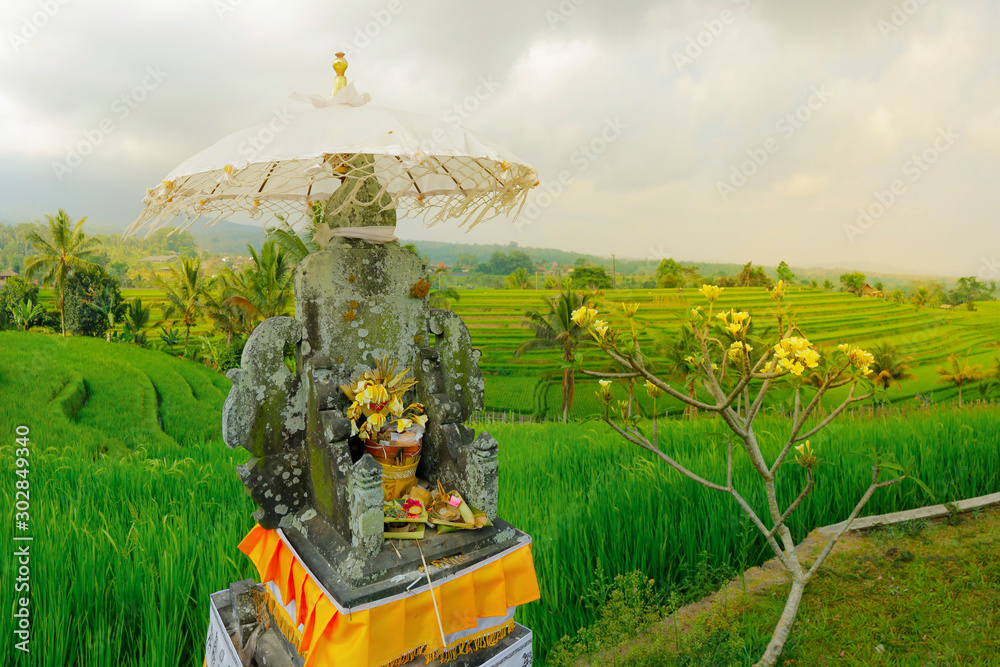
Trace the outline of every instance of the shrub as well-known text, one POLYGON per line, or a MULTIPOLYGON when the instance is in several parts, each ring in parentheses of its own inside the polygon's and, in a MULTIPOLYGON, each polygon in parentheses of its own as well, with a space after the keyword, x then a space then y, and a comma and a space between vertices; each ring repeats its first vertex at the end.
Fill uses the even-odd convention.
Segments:
POLYGON ((12 309, 18 304, 27 300, 35 304, 39 302, 38 296, 39 288, 18 276, 7 279, 0 289, 0 328, 8 328, 13 324, 12 309))
POLYGON ((118 281, 107 273, 103 268, 97 266, 84 271, 75 272, 67 279, 65 297, 66 329, 74 334, 95 337, 104 335, 110 327, 109 312, 117 319, 124 307, 124 303, 118 281))

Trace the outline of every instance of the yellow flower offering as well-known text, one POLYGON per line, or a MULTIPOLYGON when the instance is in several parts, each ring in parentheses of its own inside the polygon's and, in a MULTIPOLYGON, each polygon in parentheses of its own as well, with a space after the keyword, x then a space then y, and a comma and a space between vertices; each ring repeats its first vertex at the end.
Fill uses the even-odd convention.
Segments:
POLYGON ((396 373, 397 363, 380 358, 375 369, 367 371, 349 385, 341 385, 341 389, 352 402, 345 414, 352 422, 352 435, 359 435, 366 440, 378 440, 380 430, 387 425, 395 425, 397 432, 401 433, 414 424, 422 426, 426 423, 427 417, 421 414, 424 406, 417 402, 404 407, 402 396, 416 384, 416 380, 407 376, 411 370, 408 368, 396 373), (367 420, 359 427, 358 422, 363 416, 367 420))

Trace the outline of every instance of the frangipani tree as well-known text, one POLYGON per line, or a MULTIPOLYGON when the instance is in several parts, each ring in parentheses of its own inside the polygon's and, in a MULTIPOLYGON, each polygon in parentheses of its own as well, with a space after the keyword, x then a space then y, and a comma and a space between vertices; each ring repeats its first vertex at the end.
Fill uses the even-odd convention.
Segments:
POLYGON ((898 464, 874 455, 870 485, 846 520, 809 568, 798 558, 787 520, 813 489, 816 468, 820 461, 810 440, 849 406, 870 397, 871 353, 843 343, 827 360, 792 324, 786 324, 782 304, 784 286, 781 281, 771 295, 777 306, 777 340, 766 342, 749 336, 752 314, 735 310, 715 312, 715 305, 723 288, 704 284, 700 291, 709 304, 692 309, 686 320, 696 341, 696 352, 686 359, 710 400, 704 400, 676 388, 647 370, 639 344, 639 327, 634 320, 639 304, 621 305, 631 332, 618 332, 592 308, 582 307, 573 312, 573 322, 587 329, 598 346, 622 369, 618 373, 585 372, 601 378, 598 396, 605 409, 604 421, 625 440, 649 451, 683 475, 709 489, 730 495, 761 533, 792 580, 790 593, 769 645, 757 665, 775 665, 790 632, 806 585, 826 560, 831 551, 876 490, 898 483, 907 477, 898 464), (698 475, 660 449, 657 437, 657 399, 665 394, 685 404, 719 416, 733 434, 727 445, 727 468, 724 481, 712 481, 698 475), (770 389, 780 383, 791 383, 794 402, 790 431, 776 458, 766 460, 753 427, 770 389), (759 478, 767 501, 767 514, 759 516, 733 484, 734 451, 739 445, 759 478), (629 410, 629 401, 617 400, 613 392, 613 379, 643 380, 654 405, 649 427, 629 410), (795 462, 806 470, 806 483, 799 496, 784 508, 780 506, 776 492, 776 479, 784 462, 795 449, 795 462), (823 396, 831 389, 847 387, 846 397, 823 419, 815 416, 823 396), (806 391, 816 392, 806 401, 806 391))

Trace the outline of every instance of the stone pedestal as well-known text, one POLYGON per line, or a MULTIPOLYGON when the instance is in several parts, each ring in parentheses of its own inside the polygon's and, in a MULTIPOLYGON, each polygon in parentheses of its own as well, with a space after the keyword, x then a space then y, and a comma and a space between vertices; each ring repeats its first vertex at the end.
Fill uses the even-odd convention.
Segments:
MULTIPOLYGON (((263 667, 267 666, 300 667, 305 663, 293 647, 273 625, 269 626, 265 623, 255 623, 250 633, 256 632, 257 636, 252 647, 242 644, 238 632, 240 621, 229 589, 211 595, 210 620, 207 641, 206 667, 263 667), (244 649, 253 648, 252 653, 244 649)), ((445 663, 450 667, 529 667, 532 663, 532 632, 523 626, 517 624, 515 629, 495 645, 445 663)), ((426 665, 424 658, 418 656, 400 667, 442 667, 442 663, 436 660, 426 665)))

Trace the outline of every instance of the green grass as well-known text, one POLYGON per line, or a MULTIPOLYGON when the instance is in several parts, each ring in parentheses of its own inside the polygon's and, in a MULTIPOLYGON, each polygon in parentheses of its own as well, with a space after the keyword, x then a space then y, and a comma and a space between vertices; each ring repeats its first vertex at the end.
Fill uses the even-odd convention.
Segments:
MULTIPOLYGON (((13 451, 15 426, 26 423, 32 431, 31 487, 35 647, 47 647, 25 665, 199 665, 202 657, 209 593, 255 573, 235 547, 252 525, 252 506, 232 469, 246 454, 229 451, 219 440, 220 409, 230 381, 204 367, 157 352, 96 340, 9 332, 0 334, 0 450, 2 511, 11 516, 14 497, 13 451)), ((684 587, 702 560, 741 569, 770 557, 731 501, 685 480, 646 453, 617 439, 600 423, 493 425, 488 428, 500 443, 500 515, 531 535, 542 600, 522 608, 519 619, 533 629, 539 658, 561 638, 595 622, 596 611, 585 602, 600 573, 609 581, 637 570, 655 581, 658 595, 684 587)), ((1000 413, 983 406, 958 412, 944 409, 875 417, 857 414, 839 420, 812 442, 834 466, 821 468, 816 490, 789 522, 796 539, 814 527, 842 520, 866 485, 865 443, 874 442, 904 460, 913 456, 919 473, 943 501, 1000 491, 1000 413)), ((722 463, 718 425, 707 419, 661 422, 662 446, 697 472, 719 480, 722 463)), ((913 485, 903 484, 876 494, 865 513, 896 511, 928 503, 913 485)), ((763 416, 757 425, 763 448, 771 456, 787 425, 778 417, 763 416)), ((744 459, 736 467, 736 484, 757 508, 763 507, 744 459)), ((802 472, 793 466, 782 476, 778 494, 786 503, 802 485, 802 472)), ((11 655, 10 617, 0 624, 0 655, 11 655)), ((4 602, 11 602, 10 558, 2 562, 4 602)), ((0 535, 0 551, 12 553, 11 530, 0 535)))
MULTIPOLYGON (((611 578, 638 570, 654 580, 664 593, 678 588, 695 569, 703 550, 713 562, 730 564, 741 570, 772 557, 732 500, 688 481, 640 449, 622 442, 601 425, 550 424, 493 426, 490 430, 501 443, 501 515, 532 535, 543 600, 523 609, 521 619, 532 628, 541 655, 559 639, 595 622, 596 616, 582 601, 599 566, 611 578)), ((946 410, 900 415, 883 419, 854 415, 835 422, 812 442, 819 445, 819 455, 833 465, 821 467, 815 489, 788 522, 796 541, 814 528, 843 520, 867 487, 871 468, 863 453, 869 441, 895 454, 899 461, 915 458, 915 469, 942 502, 1000 491, 1000 414, 986 407, 959 412, 946 410)), ((673 421, 661 423, 661 446, 697 473, 724 482, 724 460, 718 426, 708 419, 693 422, 673 421)), ((862 515, 878 514, 927 505, 929 500, 912 484, 905 483, 875 494, 862 515)), ((737 460, 734 483, 760 515, 766 506, 745 458, 737 460)), ((766 457, 774 457, 779 439, 788 428, 783 420, 763 417, 756 423, 766 457)), ((785 505, 796 496, 804 483, 802 471, 792 464, 778 480, 779 502, 785 505)))
MULTIPOLYGON (((1000 521, 1000 514, 996 510, 959 518, 961 523, 889 528, 860 539, 857 544, 833 554, 808 587, 779 665, 838 665, 864 667, 871 665, 994 665, 1000 650, 1000 521)), ((761 595, 744 596, 738 593, 730 603, 707 614, 691 633, 682 638, 679 651, 674 651, 672 631, 666 628, 616 661, 623 667, 665 667, 718 664, 749 666, 763 652, 786 598, 789 585, 781 585, 761 595)))
MULTIPOLYGON (((10 614, 4 616, 0 653, 19 665, 200 665, 207 628, 209 594, 253 573, 253 567, 234 547, 252 526, 253 506, 236 480, 233 466, 247 458, 229 451, 219 440, 221 406, 230 381, 206 368, 157 352, 91 339, 0 332, 0 463, 5 471, 0 494, 4 515, 13 518, 15 428, 21 424, 30 427, 30 511, 33 654, 28 658, 14 649, 10 614)), ((7 557, 0 567, 4 603, 12 610, 12 557, 7 557)), ((13 554, 13 523, 0 534, 0 550, 13 554)))

